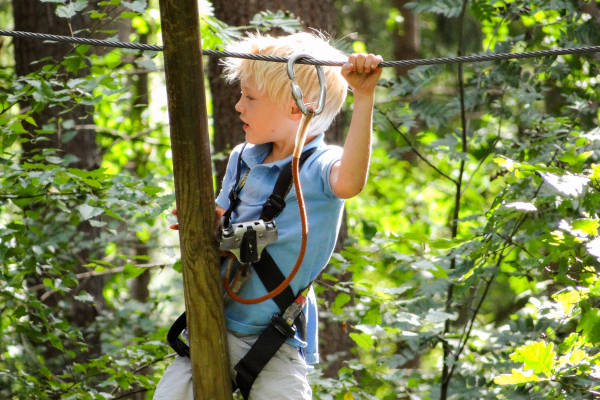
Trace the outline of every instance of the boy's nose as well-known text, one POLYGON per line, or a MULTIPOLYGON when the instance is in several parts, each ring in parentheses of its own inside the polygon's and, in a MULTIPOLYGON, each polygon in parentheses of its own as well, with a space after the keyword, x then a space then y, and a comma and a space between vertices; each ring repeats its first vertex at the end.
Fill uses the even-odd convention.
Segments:
POLYGON ((235 105, 234 109, 238 112, 241 113, 242 113, 242 99, 240 96, 240 98, 235 105))

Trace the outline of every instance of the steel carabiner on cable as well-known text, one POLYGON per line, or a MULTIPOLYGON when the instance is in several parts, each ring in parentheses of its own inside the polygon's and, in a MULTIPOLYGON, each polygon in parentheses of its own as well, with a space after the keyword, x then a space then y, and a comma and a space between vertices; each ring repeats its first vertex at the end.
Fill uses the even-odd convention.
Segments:
POLYGON ((303 94, 301 88, 295 81, 294 64, 301 58, 313 59, 314 58, 307 54, 295 54, 288 58, 287 67, 287 74, 291 81, 291 89, 292 95, 301 112, 305 115, 311 114, 315 116, 319 114, 323 111, 325 105, 326 91, 327 87, 324 73, 322 67, 319 65, 315 65, 316 70, 320 87, 319 97, 317 106, 310 110, 303 101, 303 94))

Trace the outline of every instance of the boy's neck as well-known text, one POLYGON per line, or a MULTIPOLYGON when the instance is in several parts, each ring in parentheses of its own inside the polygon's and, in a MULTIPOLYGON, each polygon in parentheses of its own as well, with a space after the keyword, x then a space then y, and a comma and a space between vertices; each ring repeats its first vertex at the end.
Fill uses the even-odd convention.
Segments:
MULTIPOLYGON (((266 157, 263 162, 263 164, 269 163, 277 161, 284 159, 288 157, 293 153, 295 145, 295 141, 286 141, 285 143, 277 142, 272 142, 272 148, 270 153, 266 157)), ((307 138, 305 142, 305 146, 313 140, 317 136, 312 136, 307 138)))

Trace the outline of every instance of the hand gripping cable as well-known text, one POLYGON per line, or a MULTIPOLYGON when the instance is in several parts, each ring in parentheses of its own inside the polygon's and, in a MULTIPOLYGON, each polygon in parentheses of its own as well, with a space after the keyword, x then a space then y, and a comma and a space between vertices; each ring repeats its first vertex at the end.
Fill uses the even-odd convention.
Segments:
POLYGON ((243 304, 256 304, 271 299, 279 294, 288 287, 298 271, 304 259, 306 249, 308 233, 308 224, 305 205, 299 177, 299 169, 300 159, 307 134, 307 128, 312 118, 322 112, 325 104, 326 90, 326 82, 324 73, 320 65, 315 65, 316 70, 320 87, 319 99, 316 108, 304 104, 302 91, 299 85, 295 81, 294 64, 300 59, 305 58, 312 59, 311 55, 303 54, 297 54, 290 57, 287 66, 287 72, 291 82, 291 89, 292 95, 297 105, 302 113, 302 117, 296 134, 292 162, 292 174, 297 200, 301 223, 301 247, 297 259, 293 268, 289 275, 273 290, 262 296, 250 299, 239 297, 232 289, 226 274, 224 281, 225 289, 229 297, 233 300, 243 304))

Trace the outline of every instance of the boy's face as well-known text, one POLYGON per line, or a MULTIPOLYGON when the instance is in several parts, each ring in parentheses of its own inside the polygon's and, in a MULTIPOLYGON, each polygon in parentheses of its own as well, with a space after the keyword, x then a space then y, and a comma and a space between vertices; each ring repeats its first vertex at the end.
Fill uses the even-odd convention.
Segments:
MULTIPOLYGON (((246 136, 246 141, 253 144, 261 144, 265 143, 286 141, 290 140, 290 128, 293 133, 297 126, 297 121, 290 113, 286 113, 282 108, 276 104, 263 92, 258 90, 254 82, 246 80, 241 80, 241 95, 234 109, 240 113, 240 118, 244 123, 244 129, 246 136)), ((293 141, 293 134, 291 138, 293 141)))

